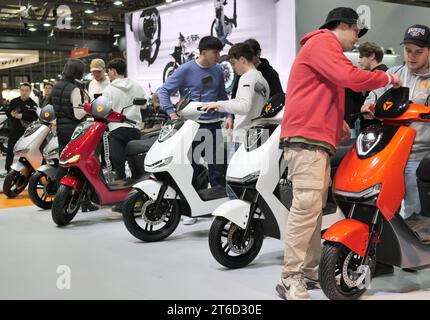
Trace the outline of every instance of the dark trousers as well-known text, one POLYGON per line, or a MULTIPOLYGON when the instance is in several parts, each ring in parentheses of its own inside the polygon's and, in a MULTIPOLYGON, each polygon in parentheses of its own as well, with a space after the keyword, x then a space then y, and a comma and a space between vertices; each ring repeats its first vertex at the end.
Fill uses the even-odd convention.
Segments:
POLYGON ((126 128, 122 127, 114 130, 110 132, 109 137, 110 153, 110 157, 112 160, 113 169, 114 167, 116 174, 116 180, 122 180, 126 178, 125 170, 125 166, 126 156, 125 150, 128 143, 133 140, 139 140, 141 135, 140 130, 133 128, 126 128))
POLYGON ((226 165, 224 162, 224 145, 221 125, 218 121, 217 123, 205 124, 201 124, 199 132, 192 144, 192 149, 191 160, 194 171, 193 178, 193 184, 196 188, 196 183, 195 179, 199 174, 199 168, 195 160, 198 160, 202 156, 208 164, 209 181, 212 187, 225 187, 225 177, 226 165), (205 141, 206 136, 210 136, 212 141, 205 141), (200 149, 203 145, 204 148, 200 149), (208 154, 205 153, 209 150, 208 154), (195 150, 199 147, 199 150, 195 150))
POLYGON ((25 132, 15 132, 11 131, 8 136, 8 145, 5 164, 5 169, 8 173, 11 169, 11 166, 13 162, 14 156, 14 147, 17 142, 23 134, 25 132))

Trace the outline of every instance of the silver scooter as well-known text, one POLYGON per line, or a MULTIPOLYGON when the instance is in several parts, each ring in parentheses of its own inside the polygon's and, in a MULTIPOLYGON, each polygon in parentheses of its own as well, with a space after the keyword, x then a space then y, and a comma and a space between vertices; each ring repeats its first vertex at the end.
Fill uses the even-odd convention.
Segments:
POLYGON ((54 126, 55 114, 54 109, 52 105, 47 105, 41 110, 39 120, 30 124, 16 144, 14 148, 14 154, 19 160, 13 163, 11 167, 11 171, 6 175, 3 185, 3 193, 9 198, 13 198, 17 196, 23 191, 25 190, 30 178, 43 163, 42 149, 46 146, 48 137, 54 126))

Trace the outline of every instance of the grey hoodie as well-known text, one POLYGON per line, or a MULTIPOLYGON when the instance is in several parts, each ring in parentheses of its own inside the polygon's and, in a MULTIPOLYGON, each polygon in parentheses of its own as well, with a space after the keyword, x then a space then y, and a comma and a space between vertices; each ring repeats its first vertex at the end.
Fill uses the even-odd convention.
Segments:
MULTIPOLYGON (((411 71, 405 66, 396 66, 398 67, 393 67, 387 70, 387 73, 397 74, 401 79, 403 86, 410 88, 410 95, 409 99, 415 103, 424 105, 430 94, 430 70, 424 74, 416 74, 411 71)), ((416 135, 409 160, 421 160, 430 153, 430 124, 415 122, 410 127, 416 130, 416 135)), ((389 86, 374 91, 379 99, 382 95, 382 94, 392 87, 390 84, 389 86)), ((364 104, 375 103, 375 94, 371 92, 365 102, 364 104)))
POLYGON ((120 127, 134 127, 139 129, 141 125, 142 119, 141 117, 140 106, 133 105, 134 98, 144 98, 145 94, 143 88, 136 82, 130 79, 126 78, 124 79, 117 79, 115 80, 103 90, 103 94, 107 99, 112 101, 112 107, 114 111, 121 113, 124 108, 132 105, 133 106, 124 110, 123 114, 129 119, 137 122, 137 125, 132 125, 126 122, 120 123, 109 123, 109 130, 112 131, 120 127))

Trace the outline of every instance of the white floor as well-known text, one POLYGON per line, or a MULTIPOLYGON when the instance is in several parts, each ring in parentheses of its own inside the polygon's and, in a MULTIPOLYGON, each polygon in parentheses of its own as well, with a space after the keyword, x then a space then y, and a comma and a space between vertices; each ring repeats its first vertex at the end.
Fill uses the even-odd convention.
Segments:
MULTIPOLYGON (((0 210, 0 299, 191 299, 235 299, 256 300, 279 299, 274 289, 279 277, 282 264, 283 246, 282 241, 266 238, 261 252, 253 264, 241 270, 227 270, 219 265, 211 256, 207 242, 208 230, 212 220, 206 219, 192 226, 184 226, 181 222, 175 233, 165 241, 157 243, 143 243, 138 241, 128 233, 121 220, 121 216, 106 209, 91 213, 79 214, 69 227, 58 229, 51 220, 50 211, 43 211, 35 207, 0 210), (58 276, 57 268, 62 265, 70 266, 71 276, 71 290, 58 290, 57 285, 58 276)), ((372 288, 364 298, 369 299, 430 299, 430 270, 411 274, 396 269, 395 274, 375 279, 372 283, 372 288)), ((325 299, 321 290, 311 291, 312 299, 325 299)))

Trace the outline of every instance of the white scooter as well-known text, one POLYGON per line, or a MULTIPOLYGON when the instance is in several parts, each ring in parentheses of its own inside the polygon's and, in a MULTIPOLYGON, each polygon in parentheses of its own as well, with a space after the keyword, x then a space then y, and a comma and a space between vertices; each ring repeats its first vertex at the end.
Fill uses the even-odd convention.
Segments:
POLYGON ((174 232, 180 220, 180 215, 195 217, 210 216, 213 211, 223 203, 229 200, 224 187, 207 189, 207 174, 206 170, 198 177, 194 187, 192 182, 193 176, 193 168, 188 155, 200 126, 196 120, 205 112, 200 111, 201 102, 190 102, 183 98, 181 103, 176 107, 180 119, 167 122, 162 128, 157 141, 152 146, 145 158, 145 171, 152 174, 151 178, 134 185, 133 188, 123 206, 123 216, 125 225, 129 232, 137 238, 143 241, 150 242, 163 240, 174 232))
MULTIPOLYGON (((260 250, 265 236, 280 239, 284 239, 287 218, 292 201, 292 187, 291 182, 287 180, 287 164, 282 155, 283 151, 279 148, 281 128, 280 124, 283 118, 284 94, 280 94, 272 97, 264 107, 260 117, 253 120, 253 125, 247 133, 246 142, 240 146, 230 161, 227 171, 227 182, 238 198, 223 204, 212 213, 215 217, 209 232, 209 245, 211 253, 218 262, 227 268, 241 268, 251 263, 258 254, 260 250)), ((323 229, 328 228, 332 222, 340 219, 341 215, 337 212, 335 203, 330 202, 324 211, 323 222, 323 229)), ((339 151, 343 154, 351 147, 348 146, 339 151)))
MULTIPOLYGON (((32 175, 29 181, 28 191, 30 198, 34 204, 43 209, 51 209, 52 205, 57 189, 57 185, 56 181, 59 165, 59 149, 58 138, 55 131, 51 131, 48 135, 47 139, 48 143, 43 150, 43 157, 46 163, 37 169, 36 173, 32 175)), ((47 116, 47 112, 46 107, 41 111, 47 116)), ((53 108, 51 112, 54 112, 53 108)))
POLYGON ((11 171, 6 175, 3 186, 3 193, 9 198, 13 198, 19 195, 26 187, 30 178, 43 163, 43 159, 42 150, 47 143, 47 139, 53 127, 53 122, 56 116, 46 110, 54 108, 50 105, 46 105, 42 110, 40 116, 40 121, 36 121, 30 124, 14 147, 14 155, 20 159, 11 165, 11 171))

